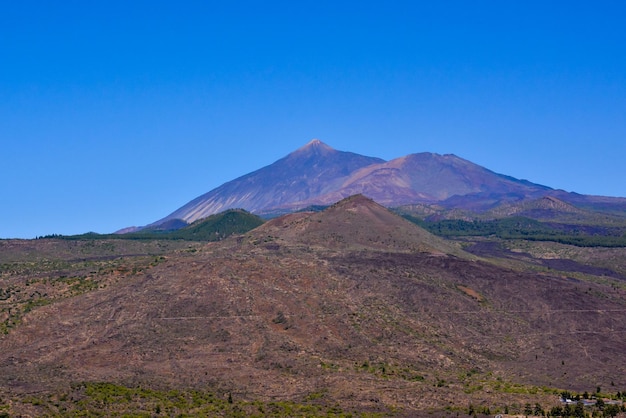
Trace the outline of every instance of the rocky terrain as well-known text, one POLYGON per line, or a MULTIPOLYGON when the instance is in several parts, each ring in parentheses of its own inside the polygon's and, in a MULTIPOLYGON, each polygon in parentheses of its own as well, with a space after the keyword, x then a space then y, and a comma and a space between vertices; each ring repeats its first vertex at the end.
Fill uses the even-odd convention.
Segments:
POLYGON ((26 416, 132 412, 150 415, 281 416, 389 416, 454 415, 470 411, 523 413, 525 404, 555 406, 561 390, 599 392, 609 395, 626 388, 626 300, 625 296, 626 256, 623 248, 581 248, 551 243, 479 239, 450 241, 433 235, 363 196, 352 196, 320 212, 302 212, 275 219, 244 234, 213 243, 171 241, 77 240, 0 241, 3 334, 0 338, 0 412, 26 416))

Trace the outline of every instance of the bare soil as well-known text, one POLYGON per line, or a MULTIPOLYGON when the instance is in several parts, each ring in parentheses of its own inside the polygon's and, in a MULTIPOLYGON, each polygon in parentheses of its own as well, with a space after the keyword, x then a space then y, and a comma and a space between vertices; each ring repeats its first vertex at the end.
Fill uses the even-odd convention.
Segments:
POLYGON ((81 382, 105 382, 163 390, 189 388, 231 395, 240 400, 269 402, 284 401, 341 406, 345 410, 403 416, 455 413, 473 405, 503 411, 505 405, 513 410, 527 403, 556 404, 558 390, 594 391, 596 387, 626 389, 626 295, 619 279, 590 264, 584 275, 601 275, 601 281, 565 275, 556 261, 552 273, 532 269, 547 260, 498 248, 493 244, 478 244, 471 250, 481 257, 510 257, 529 266, 527 271, 502 267, 462 252, 456 243, 442 243, 398 217, 383 219, 375 206, 357 212, 336 210, 333 218, 304 214, 274 222, 240 237, 204 245, 150 244, 150 249, 126 248, 119 242, 75 255, 90 244, 48 240, 2 244, 6 252, 0 287, 11 290, 0 305, 6 318, 15 322, 0 339, 0 399, 12 399, 12 412, 19 412, 30 395, 43 399, 79 396, 74 388, 81 382), (118 253, 108 255, 112 245, 118 253))

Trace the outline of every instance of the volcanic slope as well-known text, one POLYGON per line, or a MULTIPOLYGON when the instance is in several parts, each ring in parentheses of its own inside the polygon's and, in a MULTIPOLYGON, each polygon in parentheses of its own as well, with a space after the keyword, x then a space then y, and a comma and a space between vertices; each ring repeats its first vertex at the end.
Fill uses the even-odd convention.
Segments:
MULTIPOLYGON (((454 196, 472 196, 486 194, 504 199, 507 195, 520 199, 542 195, 551 190, 550 188, 493 172, 485 168, 451 154, 440 155, 433 153, 424 152, 409 155, 386 162, 372 165, 356 170, 343 184, 337 193, 344 197, 358 192, 371 197, 381 204, 390 207, 419 202, 440 202, 454 196)), ((329 200, 326 195, 313 200, 323 202, 329 200)))
POLYGON ((270 165, 226 183, 193 200, 166 217, 156 222, 157 225, 173 219, 181 219, 188 223, 231 208, 240 208, 253 212, 258 212, 265 209, 281 207, 285 205, 307 200, 336 189, 351 173, 360 168, 385 161, 378 158, 364 156, 350 152, 338 151, 316 139, 270 165))
POLYGON ((231 208, 242 208, 257 214, 275 214, 298 210, 313 205, 328 205, 353 194, 363 194, 388 207, 397 206, 420 202, 442 202, 450 199, 470 202, 470 206, 490 207, 504 199, 517 200, 542 196, 553 190, 548 187, 496 173, 451 154, 418 153, 409 155, 386 162, 381 159, 337 150, 318 140, 313 140, 309 143, 270 165, 226 183, 194 199, 166 217, 154 223, 152 227, 179 219, 188 223, 231 208))
POLYGON ((472 257, 467 253, 462 252, 459 246, 436 236, 391 212, 368 197, 359 194, 343 199, 322 212, 314 213, 303 212, 288 215, 269 221, 251 234, 265 241, 271 241, 278 245, 284 242, 317 248, 321 250, 328 249, 350 251, 371 249, 394 252, 425 252, 441 254, 455 254, 465 257, 472 257))
POLYGON ((0 339, 0 386, 3 397, 42 391, 61 393, 71 382, 102 381, 153 387, 190 387, 231 393, 235 399, 325 403, 350 411, 374 411, 414 416, 434 411, 464 411, 469 404, 502 411, 506 405, 511 411, 527 402, 546 404, 557 402, 553 392, 541 387, 595 391, 596 386, 626 388, 625 293, 619 282, 594 283, 549 275, 521 273, 463 257, 460 251, 431 240, 431 236, 365 198, 356 195, 320 213, 302 213, 271 221, 244 235, 209 244, 194 252, 184 251, 173 253, 150 269, 107 286, 30 312, 19 327, 0 339))

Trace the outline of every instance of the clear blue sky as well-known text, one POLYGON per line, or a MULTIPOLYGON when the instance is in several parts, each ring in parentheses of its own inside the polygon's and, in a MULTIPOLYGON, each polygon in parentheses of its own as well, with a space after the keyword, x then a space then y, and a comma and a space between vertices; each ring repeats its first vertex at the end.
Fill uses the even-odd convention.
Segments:
POLYGON ((1 166, 0 237, 30 237, 55 233, 110 232, 130 225, 144 225, 165 216, 192 199, 232 179, 269 164, 317 137, 334 148, 389 159, 421 151, 455 154, 500 173, 562 189, 588 194, 626 196, 626 2, 622 1, 179 1, 21 1, 4 1, 0 11, 0 116, 1 166))

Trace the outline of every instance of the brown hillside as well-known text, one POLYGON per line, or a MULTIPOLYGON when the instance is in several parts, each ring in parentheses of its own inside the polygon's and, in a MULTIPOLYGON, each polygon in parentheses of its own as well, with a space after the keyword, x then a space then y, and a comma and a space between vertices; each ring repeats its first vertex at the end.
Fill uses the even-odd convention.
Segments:
POLYGON ((356 411, 415 416, 434 411, 464 411, 470 403, 494 409, 537 402, 546 405, 557 400, 549 388, 584 390, 626 387, 625 294, 615 282, 590 283, 565 277, 517 272, 448 254, 440 242, 365 198, 356 195, 318 214, 302 213, 273 220, 246 235, 203 246, 197 251, 177 251, 138 274, 125 274, 92 291, 63 299, 25 314, 21 324, 0 338, 0 386, 2 399, 37 393, 69 393, 79 399, 85 394, 75 394, 69 384, 85 381, 103 381, 160 388, 195 388, 232 394, 235 399, 271 401, 317 402, 356 411))
POLYGON ((487 214, 495 217, 520 216, 526 216, 540 219, 545 218, 546 219, 573 214, 582 216, 586 212, 568 203, 554 197, 548 196, 537 199, 512 203, 505 203, 487 212, 487 214))
POLYGON ((342 200, 320 213, 297 213, 272 220, 251 233, 256 239, 273 240, 277 246, 282 242, 331 249, 353 250, 366 249, 407 252, 425 252, 462 255, 466 257, 471 257, 451 243, 436 236, 395 214, 363 195, 356 195, 342 200))

